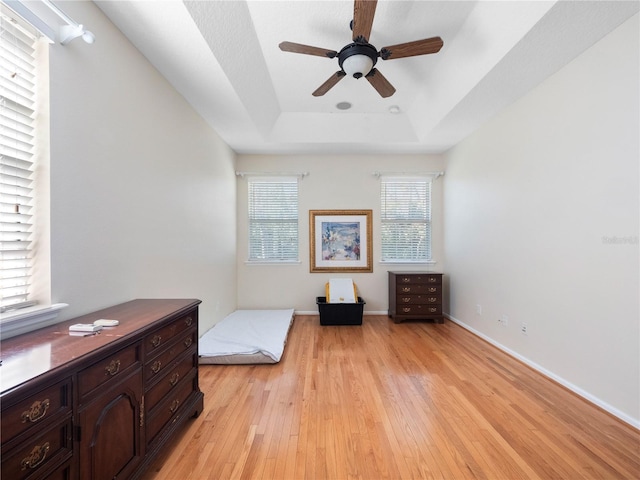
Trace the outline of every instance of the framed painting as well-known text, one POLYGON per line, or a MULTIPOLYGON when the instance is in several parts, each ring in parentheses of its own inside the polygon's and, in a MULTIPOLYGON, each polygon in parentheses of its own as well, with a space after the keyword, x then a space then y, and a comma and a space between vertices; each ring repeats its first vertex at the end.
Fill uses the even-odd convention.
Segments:
POLYGON ((310 210, 309 214, 310 236, 310 272, 373 272, 372 255, 372 210, 310 210))

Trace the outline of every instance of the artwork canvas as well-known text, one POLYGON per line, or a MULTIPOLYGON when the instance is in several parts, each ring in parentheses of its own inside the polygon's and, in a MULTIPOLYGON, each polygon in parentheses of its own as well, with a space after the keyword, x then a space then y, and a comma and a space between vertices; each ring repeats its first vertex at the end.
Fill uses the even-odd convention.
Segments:
POLYGON ((310 272, 372 272, 371 225, 371 210, 311 210, 310 215, 310 272))

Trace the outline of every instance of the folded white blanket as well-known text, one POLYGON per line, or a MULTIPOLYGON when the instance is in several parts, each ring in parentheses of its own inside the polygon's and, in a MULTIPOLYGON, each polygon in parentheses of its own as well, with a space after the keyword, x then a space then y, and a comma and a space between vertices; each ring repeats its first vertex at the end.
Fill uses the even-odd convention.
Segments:
POLYGON ((284 310, 238 310, 229 315, 204 334, 199 341, 199 356, 206 357, 237 355, 248 355, 260 353, 277 362, 281 359, 284 349, 288 332, 293 319, 294 309, 284 310))

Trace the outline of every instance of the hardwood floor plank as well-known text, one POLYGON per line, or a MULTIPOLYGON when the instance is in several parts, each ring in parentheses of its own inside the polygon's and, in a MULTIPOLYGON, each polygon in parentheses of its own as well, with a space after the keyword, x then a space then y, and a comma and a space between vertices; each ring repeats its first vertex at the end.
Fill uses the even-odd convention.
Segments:
POLYGON ((142 480, 207 479, 261 479, 265 480, 372 479, 640 479, 640 432, 629 426, 449 321, 439 325, 427 322, 392 323, 386 316, 365 316, 362 326, 319 326, 318 316, 298 316, 293 323, 281 363, 274 365, 200 366, 200 385, 205 394, 205 411, 167 446, 172 450, 156 461, 144 475, 142 480))

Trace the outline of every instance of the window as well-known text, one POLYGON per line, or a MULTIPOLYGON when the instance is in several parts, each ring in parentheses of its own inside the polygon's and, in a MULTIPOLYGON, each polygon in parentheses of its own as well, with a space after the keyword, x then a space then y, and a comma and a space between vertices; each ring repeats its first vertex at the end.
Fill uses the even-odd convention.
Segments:
POLYGON ((26 27, 9 17, 9 13, 4 8, 0 13, 0 120, 0 213, 2 217, 0 224, 0 311, 34 304, 30 290, 32 265, 34 253, 33 243, 34 197, 34 163, 36 103, 36 36, 26 27))
POLYGON ((389 178, 382 177, 381 182, 381 227, 382 261, 391 262, 427 262, 431 260, 431 178, 389 178))
POLYGON ((298 262, 298 182, 297 178, 284 177, 280 178, 263 178, 255 177, 248 180, 249 228, 249 261, 258 262, 298 262))

